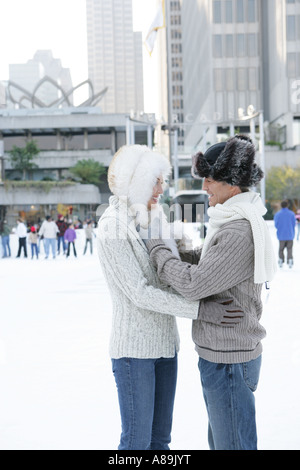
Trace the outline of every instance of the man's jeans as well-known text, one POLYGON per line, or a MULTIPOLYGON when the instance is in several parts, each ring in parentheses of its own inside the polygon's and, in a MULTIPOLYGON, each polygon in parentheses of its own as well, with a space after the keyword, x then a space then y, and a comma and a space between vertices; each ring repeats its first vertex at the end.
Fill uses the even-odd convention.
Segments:
POLYGON ((50 246, 51 246, 52 254, 54 259, 56 256, 56 246, 57 242, 56 238, 45 238, 44 241, 44 248, 46 256, 46 258, 48 258, 50 250, 50 246))
POLYGON ((207 409, 209 420, 209 430, 208 435, 209 445, 211 450, 257 450, 257 435, 256 428, 254 391, 256 390, 258 383, 261 365, 261 356, 257 359, 248 363, 234 364, 218 364, 209 362, 201 358, 199 360, 199 367, 204 397, 207 409))
POLYGON ((113 370, 117 386, 122 424, 122 432, 119 450, 168 450, 171 439, 171 434, 173 410, 177 377, 177 354, 171 359, 164 358, 158 359, 134 359, 130 358, 112 359, 113 370))
POLYGON ((64 238, 64 236, 59 236, 57 240, 57 244, 58 254, 60 253, 60 246, 62 243, 63 250, 63 254, 65 254, 66 250, 66 244, 64 238))
POLYGON ((287 261, 292 260, 293 260, 293 240, 282 241, 282 239, 279 243, 279 259, 283 261, 284 264, 285 258, 284 253, 285 247, 287 250, 287 261))

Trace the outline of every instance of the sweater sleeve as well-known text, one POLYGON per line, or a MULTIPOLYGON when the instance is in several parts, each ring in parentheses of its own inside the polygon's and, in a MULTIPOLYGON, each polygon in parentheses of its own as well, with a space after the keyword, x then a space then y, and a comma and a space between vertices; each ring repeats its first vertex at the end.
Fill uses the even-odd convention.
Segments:
MULTIPOLYGON (((132 248, 132 243, 141 243, 137 240, 121 239, 115 239, 109 235, 109 228, 105 235, 98 238, 98 252, 101 263, 105 270, 109 269, 109 275, 122 291, 127 298, 134 303, 137 307, 159 313, 193 319, 198 319, 199 302, 193 301, 188 301, 181 296, 168 290, 160 289, 149 284, 145 278, 139 262, 132 248)), ((103 229, 101 234, 105 233, 103 229)))
POLYGON ((175 258, 170 251, 161 240, 149 240, 146 245, 150 252, 150 256, 151 260, 157 269, 160 279, 174 288, 176 291, 189 300, 200 300, 227 290, 249 278, 254 275, 254 247, 252 238, 244 234, 240 230, 224 229, 218 232, 213 238, 210 247, 202 260, 196 265, 183 262, 175 258))

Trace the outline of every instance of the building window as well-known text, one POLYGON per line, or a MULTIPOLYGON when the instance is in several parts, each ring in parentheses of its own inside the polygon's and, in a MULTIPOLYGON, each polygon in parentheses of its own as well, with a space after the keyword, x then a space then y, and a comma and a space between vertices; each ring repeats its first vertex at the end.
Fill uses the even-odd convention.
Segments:
POLYGON ((244 0, 236 0, 236 19, 237 23, 243 23, 244 21, 244 0))
POLYGON ((219 0, 214 0, 213 3, 213 22, 219 24, 222 22, 221 7, 221 1, 219 0))
POLYGON ((257 56, 257 36, 255 33, 252 33, 248 34, 248 55, 249 57, 253 57, 257 56))
POLYGON ((296 39, 296 16, 292 15, 288 15, 287 18, 287 40, 290 41, 295 41, 296 39))
POLYGON ((222 35, 213 35, 213 56, 216 58, 221 58, 222 56, 222 35))
POLYGON ((226 23, 232 23, 233 21, 233 9, 232 0, 226 0, 225 5, 225 19, 226 23))
POLYGON ((245 91, 247 88, 247 69, 243 68, 238 68, 237 71, 237 85, 238 91, 245 91))
POLYGON ((214 69, 214 85, 215 91, 223 91, 224 87, 223 86, 223 70, 221 69, 214 69))
POLYGON ((171 39, 180 39, 182 38, 182 34, 180 29, 171 29, 171 39))
POLYGON ((225 37, 225 49, 226 57, 233 57, 234 55, 234 48, 233 43, 234 43, 233 39, 233 35, 231 34, 227 34, 225 37))
POLYGON ((249 68, 249 90, 251 91, 255 91, 258 89, 257 82, 257 72, 256 68, 249 68))
POLYGON ((170 2, 171 6, 170 4, 171 8, 171 11, 180 11, 180 2, 178 1, 172 1, 170 2))
POLYGON ((181 25, 181 16, 177 15, 171 15, 171 25, 181 25))
POLYGON ((245 44, 245 34, 237 34, 236 38, 237 46, 237 57, 243 57, 246 55, 245 44))
POLYGON ((174 58, 173 56, 172 61, 172 67, 175 68, 182 68, 182 58, 180 57, 176 57, 174 58))
POLYGON ((229 91, 234 91, 235 89, 235 69, 226 69, 226 90, 229 91))
POLYGON ((182 51, 182 45, 179 43, 173 43, 171 46, 171 52, 174 54, 183 52, 182 51))
POLYGON ((248 22, 252 23, 255 22, 256 22, 256 0, 248 0, 248 22))

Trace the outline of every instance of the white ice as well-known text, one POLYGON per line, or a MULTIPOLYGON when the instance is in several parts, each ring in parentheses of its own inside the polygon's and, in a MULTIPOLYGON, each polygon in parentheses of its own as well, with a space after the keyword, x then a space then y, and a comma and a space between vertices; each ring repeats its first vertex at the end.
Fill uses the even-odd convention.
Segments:
MULTIPOLYGON (((0 260, 0 450, 77 449, 116 449, 119 441, 120 423, 117 395, 108 352, 111 318, 111 300, 96 253, 83 255, 84 233, 78 230, 78 258, 65 259, 62 255, 55 260, 45 260, 42 252, 40 260, 16 259, 17 239, 11 236, 13 258, 0 260)), ((260 383, 256 395, 259 450, 285 450, 300 449, 300 311, 297 291, 300 287, 300 242, 294 241, 295 266, 291 271, 285 264, 272 283, 270 293, 264 292, 264 311, 262 323, 269 333, 264 342, 263 364, 260 383)), ((171 449, 180 450, 207 449, 207 417, 202 394, 196 354, 191 338, 191 321, 179 319, 178 324, 181 337, 181 350, 179 356, 179 370, 171 449)), ((270 228, 276 254, 278 245, 272 222, 270 228)))

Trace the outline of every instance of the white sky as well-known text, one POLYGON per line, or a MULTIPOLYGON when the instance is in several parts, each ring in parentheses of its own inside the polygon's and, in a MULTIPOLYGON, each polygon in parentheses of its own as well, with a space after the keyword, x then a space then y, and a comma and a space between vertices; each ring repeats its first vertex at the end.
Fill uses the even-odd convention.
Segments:
MULTIPOLYGON (((74 86, 88 78, 87 61, 86 16, 85 0, 0 0, 0 80, 7 80, 9 75, 8 66, 13 63, 25 63, 32 58, 37 49, 51 49, 55 58, 61 59, 63 67, 70 68, 74 86)), ((153 112, 157 102, 157 83, 156 72, 157 68, 155 52, 151 59, 144 46, 144 72, 145 112, 153 112)), ((133 0, 133 26, 135 31, 142 31, 144 39, 156 12, 156 0, 133 0)))

